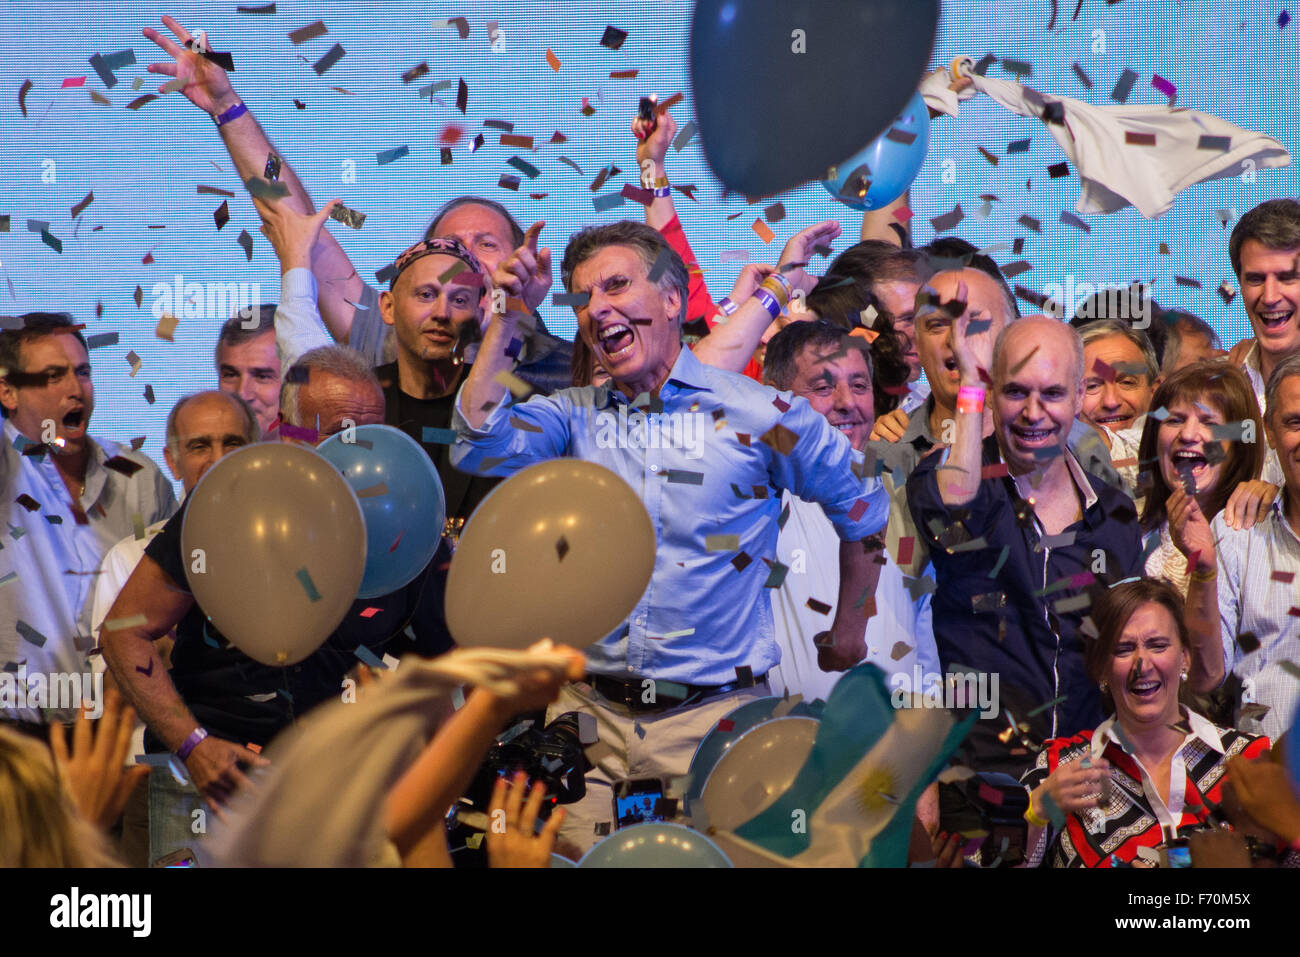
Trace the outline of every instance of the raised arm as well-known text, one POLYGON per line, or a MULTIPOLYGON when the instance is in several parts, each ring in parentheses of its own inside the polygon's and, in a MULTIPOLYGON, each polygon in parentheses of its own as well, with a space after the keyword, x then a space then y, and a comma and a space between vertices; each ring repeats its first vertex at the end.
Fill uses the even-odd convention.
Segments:
POLYGON ((994 338, 990 327, 975 333, 970 332, 971 319, 965 308, 967 290, 964 283, 959 286, 957 301, 938 303, 932 299, 917 316, 917 323, 924 321, 924 311, 938 308, 956 316, 951 327, 954 357, 960 374, 960 386, 985 392, 985 403, 977 403, 979 408, 958 402, 954 440, 946 462, 937 472, 937 484, 943 503, 949 507, 965 505, 975 498, 980 484, 983 419, 983 404, 992 401, 991 390, 979 372, 989 374, 992 370, 994 338))
MULTIPOLYGON (((147 26, 142 33, 173 58, 175 62, 150 64, 148 71, 186 81, 180 92, 197 107, 215 118, 237 109, 242 100, 235 91, 225 70, 189 47, 194 42, 188 31, 170 16, 163 16, 162 21, 180 43, 147 26)), ((346 253, 330 233, 323 231, 311 254, 311 268, 320 285, 320 311, 331 334, 338 342, 347 343, 354 309, 348 301, 358 301, 364 285, 346 253)), ((222 123, 218 130, 241 180, 264 176, 268 153, 280 154, 249 110, 222 123)), ((316 212, 311 197, 290 164, 282 157, 279 179, 290 191, 284 201, 299 212, 310 214, 316 212)))
POLYGON ((909 207, 910 190, 905 190, 903 194, 890 203, 876 210, 868 210, 864 213, 860 234, 861 241, 876 240, 890 243, 896 246, 903 247, 910 245, 910 218, 900 219, 895 215, 898 210, 909 207))
POLYGON ((815 286, 817 279, 805 269, 816 247, 831 244, 841 233, 841 225, 831 219, 808 227, 795 234, 784 247, 776 270, 755 263, 743 269, 729 298, 737 307, 737 311, 725 322, 719 320, 707 336, 695 346, 694 355, 706 364, 731 372, 741 372, 763 340, 764 334, 779 319, 773 317, 754 294, 765 274, 779 270, 791 287, 791 296, 798 298, 796 291, 805 295, 815 286))
POLYGON ((1218 560, 1213 531, 1195 499, 1180 487, 1172 490, 1167 503, 1171 539, 1188 560, 1190 576, 1184 618, 1193 652, 1189 683, 1193 691, 1204 694, 1218 687, 1225 677, 1225 661, 1218 594, 1218 560))

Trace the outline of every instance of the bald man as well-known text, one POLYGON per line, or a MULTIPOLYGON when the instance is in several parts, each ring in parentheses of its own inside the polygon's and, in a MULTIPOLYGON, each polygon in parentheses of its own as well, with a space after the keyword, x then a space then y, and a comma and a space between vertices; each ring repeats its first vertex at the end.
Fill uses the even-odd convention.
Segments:
POLYGON ((964 308, 953 322, 951 351, 956 374, 955 435, 951 448, 934 451, 920 462, 907 483, 908 506, 929 547, 937 584, 933 604, 933 627, 944 671, 971 672, 991 685, 995 674, 1002 715, 978 721, 967 742, 968 758, 978 769, 1014 772, 1033 759, 1022 738, 1035 742, 1097 726, 1102 717, 1099 692, 1084 673, 1083 645, 1091 588, 1141 572, 1141 546, 1132 502, 1124 493, 1086 472, 1068 448, 1069 434, 1084 398, 1083 347, 1076 331, 1056 320, 1041 316, 1018 320, 998 333, 964 308), (1000 741, 1009 720, 1029 726, 1000 741), (984 438, 985 410, 991 411, 992 434, 984 438))

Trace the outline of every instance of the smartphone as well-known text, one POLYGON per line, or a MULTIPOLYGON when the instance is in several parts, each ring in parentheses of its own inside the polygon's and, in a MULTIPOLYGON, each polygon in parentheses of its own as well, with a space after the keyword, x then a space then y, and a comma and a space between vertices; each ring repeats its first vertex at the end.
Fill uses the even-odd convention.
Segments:
POLYGON ((277 181, 280 174, 282 162, 280 157, 273 153, 268 153, 268 157, 266 163, 264 171, 264 178, 269 181, 273 182, 277 181))
POLYGON ((1160 848, 1160 866, 1168 868, 1191 868, 1190 851, 1187 838, 1180 838, 1169 842, 1160 848))
POLYGON ((636 824, 662 821, 666 818, 657 812, 659 803, 664 797, 665 788, 662 780, 658 778, 643 778, 639 779, 626 779, 616 782, 614 786, 614 811, 615 827, 620 828, 636 824))
POLYGON ((156 860, 153 865, 154 868, 190 868, 199 866, 192 850, 188 848, 183 848, 156 860))

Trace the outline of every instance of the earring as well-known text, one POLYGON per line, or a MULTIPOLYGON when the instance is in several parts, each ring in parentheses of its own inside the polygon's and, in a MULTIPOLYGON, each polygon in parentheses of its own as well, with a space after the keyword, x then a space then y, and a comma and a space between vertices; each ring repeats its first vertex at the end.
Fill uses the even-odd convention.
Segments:
POLYGON ((1185 670, 1181 674, 1181 679, 1184 683, 1189 679, 1189 671, 1185 670))
POLYGON ((1099 688, 1102 694, 1105 694, 1109 692, 1109 688, 1108 681, 1104 680, 1100 683, 1099 688))

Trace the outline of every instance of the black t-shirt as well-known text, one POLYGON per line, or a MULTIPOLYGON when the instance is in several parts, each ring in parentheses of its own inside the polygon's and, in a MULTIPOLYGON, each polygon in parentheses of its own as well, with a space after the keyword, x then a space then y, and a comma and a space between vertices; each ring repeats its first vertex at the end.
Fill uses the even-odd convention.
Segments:
POLYGON ((421 445, 434 463, 443 484, 448 519, 466 519, 495 486, 500 479, 470 475, 455 468, 450 461, 450 442, 425 442, 424 428, 450 430, 457 392, 436 399, 419 399, 404 393, 399 386, 397 363, 391 364, 374 369, 384 390, 386 404, 385 423, 400 429, 421 445))
MULTIPOLYGON (((297 664, 278 668, 257 662, 231 645, 216 629, 196 602, 177 626, 169 676, 185 703, 208 733, 237 743, 265 745, 283 728, 316 705, 342 692, 342 679, 358 662, 357 649, 364 645, 376 658, 413 652, 430 658, 451 648, 451 640, 442 619, 442 587, 435 572, 450 559, 444 546, 419 576, 402 589, 389 595, 355 601, 340 625, 312 655, 297 664), (365 618, 361 613, 373 608, 380 609, 365 618)), ((189 592, 180 534, 188 502, 184 503, 145 550, 182 591, 189 592)), ((167 750, 151 732, 146 735, 146 751, 167 750)), ((274 615, 275 607, 267 607, 264 613, 274 615)))

